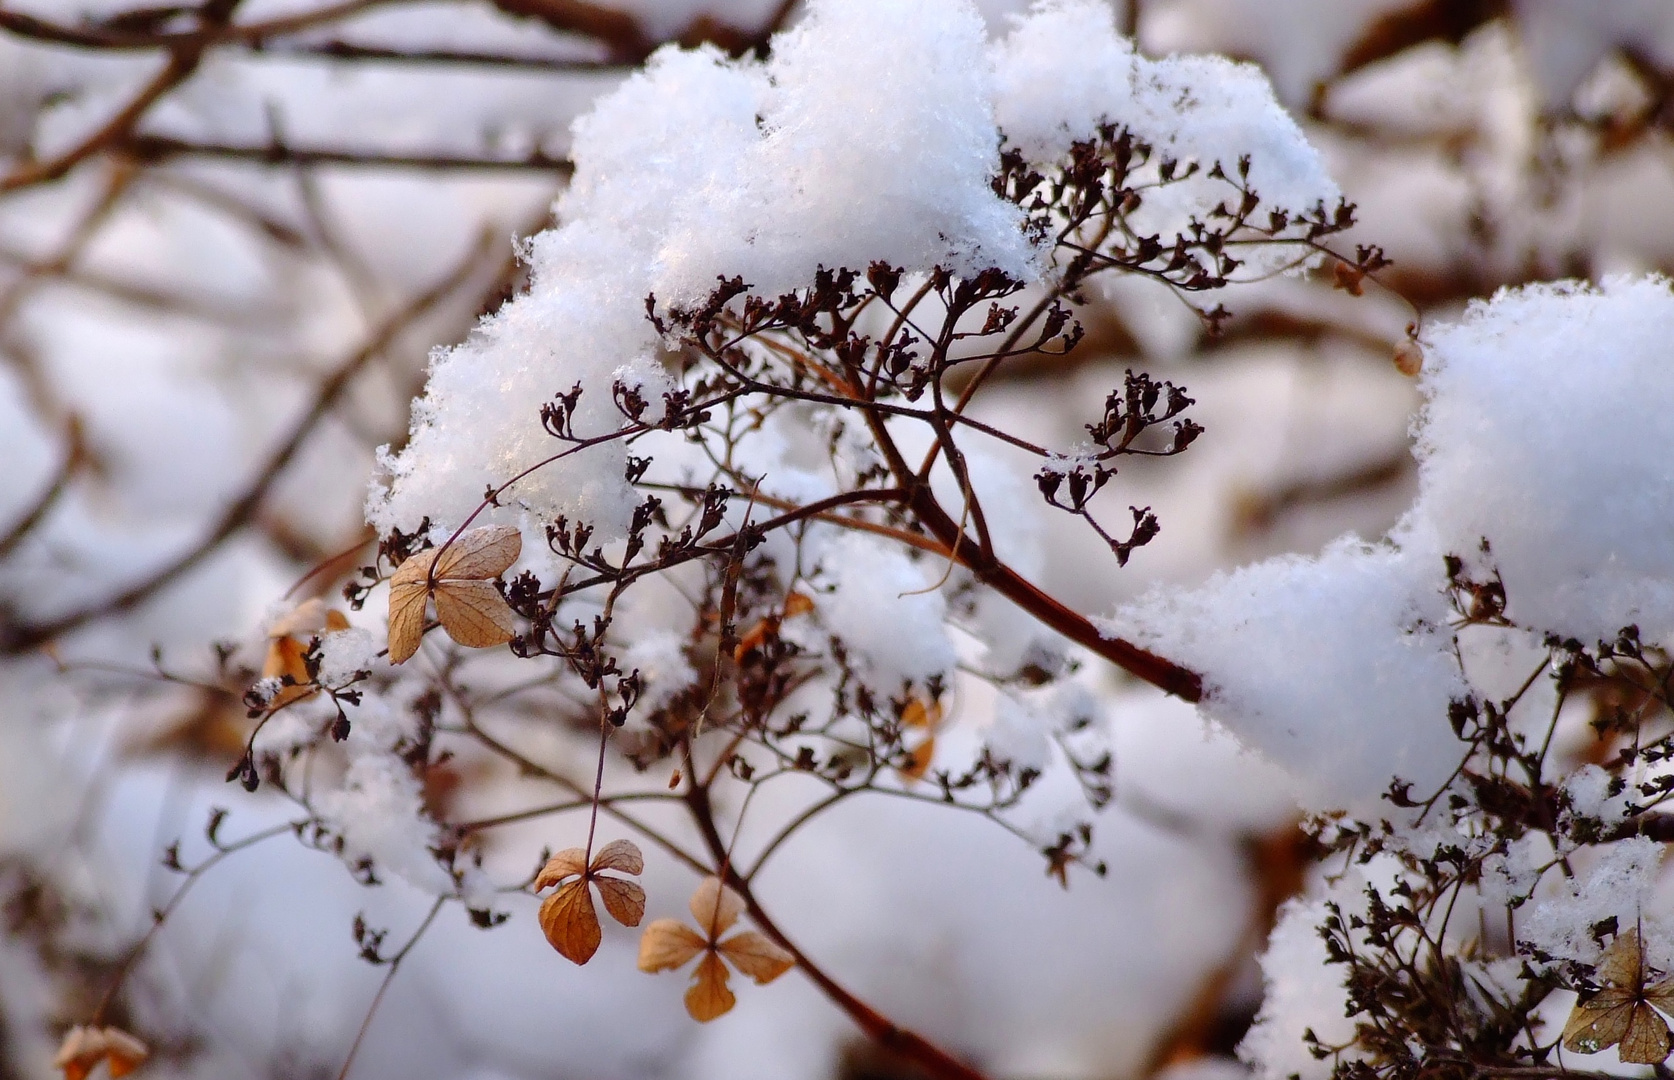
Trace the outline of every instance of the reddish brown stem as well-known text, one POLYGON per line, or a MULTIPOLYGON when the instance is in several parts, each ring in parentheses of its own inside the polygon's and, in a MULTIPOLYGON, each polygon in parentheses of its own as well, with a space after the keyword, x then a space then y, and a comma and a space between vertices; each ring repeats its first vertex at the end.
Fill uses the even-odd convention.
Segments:
POLYGON ((988 1080, 984 1075, 909 1029, 901 1028, 843 987, 811 960, 777 926, 757 901, 747 880, 738 873, 727 857, 727 847, 716 827, 707 787, 694 784, 687 796, 687 804, 708 849, 726 883, 739 894, 756 924, 795 958, 798 967, 873 1041, 891 1054, 916 1065, 935 1080, 988 1080))

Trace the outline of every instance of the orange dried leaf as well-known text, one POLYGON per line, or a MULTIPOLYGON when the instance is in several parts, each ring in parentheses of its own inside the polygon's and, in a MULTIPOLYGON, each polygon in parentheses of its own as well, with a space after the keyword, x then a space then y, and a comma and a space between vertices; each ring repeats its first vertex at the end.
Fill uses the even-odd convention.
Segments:
POLYGON ((289 677, 292 684, 284 687, 273 699, 271 704, 275 706, 282 705, 306 696, 313 692, 309 685, 311 681, 304 658, 306 647, 291 636, 271 638, 261 673, 263 679, 289 677))
POLYGON ((707 1022, 727 1013, 735 1006, 736 998, 728 987, 729 971, 714 952, 707 952, 694 971, 693 981, 684 998, 688 1013, 698 1022, 707 1022))
POLYGON ((759 621, 743 636, 735 647, 733 657, 735 661, 741 661, 751 650, 759 648, 766 640, 769 630, 769 623, 765 619, 759 621))
POLYGON ((644 869, 644 859, 640 850, 633 842, 623 839, 618 839, 610 842, 603 846, 594 857, 591 866, 592 871, 612 870, 633 875, 640 875, 644 869))
MULTIPOLYGON (((421 577, 419 581, 404 581, 392 579, 389 596, 389 659, 392 664, 401 664, 415 654, 422 639, 425 624, 427 589, 421 577)), ((403 570, 415 560, 402 565, 403 570)))
POLYGON ((657 919, 647 926, 641 937, 638 961, 638 967, 642 972, 652 973, 679 968, 706 949, 706 943, 704 939, 678 920, 670 918, 657 919))
POLYGON ((559 852, 551 857, 538 873, 534 882, 535 889, 539 891, 559 883, 564 878, 582 874, 586 870, 585 854, 582 848, 570 848, 559 852))
POLYGON ((811 612, 815 609, 815 604, 812 598, 799 591, 792 591, 786 596, 783 614, 785 618, 790 618, 811 612))
POLYGON ((145 1062, 150 1055, 149 1047, 136 1037, 118 1028, 107 1027, 102 1030, 108 1046, 107 1068, 111 1078, 120 1078, 132 1072, 145 1062))
POLYGON ((350 629, 350 624, 346 616, 335 608, 327 611, 325 619, 325 629, 330 632, 336 632, 350 629))
POLYGON ((564 885, 542 903, 539 913, 539 921, 548 940, 561 955, 579 965, 587 963, 597 951, 602 939, 602 932, 586 879, 576 879, 564 885))
POLYGON ((466 580, 439 581, 434 589, 438 619, 451 638, 460 645, 475 648, 486 648, 505 643, 516 635, 515 615, 497 589, 488 581, 466 580))
POLYGON ((642 887, 635 883, 624 879, 607 876, 600 876, 593 879, 593 884, 598 888, 601 900, 608 913, 620 924, 630 927, 637 927, 643 917, 646 902, 646 895, 642 887))
POLYGON ((718 950, 736 969, 759 984, 769 983, 795 966, 795 959, 789 952, 763 935, 754 931, 744 931, 719 944, 718 950))
POLYGON ((521 533, 516 527, 502 524, 477 528, 465 532, 447 546, 436 565, 435 579, 487 579, 497 577, 516 562, 521 552, 521 533))
POLYGON ((743 900, 734 890, 723 885, 717 876, 705 877, 699 884, 690 899, 689 907, 700 930, 707 933, 709 940, 715 940, 735 923, 745 907, 743 900))
POLYGON ((902 776, 910 780, 921 780, 927 773, 933 761, 935 746, 934 736, 926 739, 911 750, 910 763, 900 770, 902 776))

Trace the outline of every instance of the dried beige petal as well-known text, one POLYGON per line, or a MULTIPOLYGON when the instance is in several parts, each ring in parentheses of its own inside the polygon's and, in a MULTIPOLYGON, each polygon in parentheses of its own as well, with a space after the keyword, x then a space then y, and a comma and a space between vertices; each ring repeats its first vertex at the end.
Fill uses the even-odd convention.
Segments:
POLYGON ((640 875, 644 869, 644 860, 640 849, 633 843, 625 839, 618 839, 605 844, 596 854, 591 865, 592 871, 612 870, 633 875, 640 875))
POLYGON ((718 950, 738 971, 754 980, 758 984, 769 983, 795 966, 795 958, 786 950, 763 935, 754 931, 744 931, 719 944, 718 950))
POLYGON ((646 902, 646 895, 642 887, 635 883, 624 879, 608 876, 600 876, 593 879, 594 885, 598 888, 601 900, 608 913, 620 924, 630 927, 637 927, 643 917, 646 902))
POLYGON ((536 876, 534 886, 537 892, 556 884, 564 878, 582 874, 586 870, 585 853, 582 848, 570 848, 561 851, 551 857, 536 876))
POLYGON ((502 524, 482 527, 465 532, 445 548, 437 563, 435 577, 439 579, 487 579, 497 577, 515 563, 521 552, 521 533, 516 527, 502 524))
POLYGON ((63 1071, 67 1080, 84 1080, 109 1053, 110 1045, 103 1029, 77 1025, 67 1032, 54 1059, 54 1065, 63 1071))
POLYGON ((1644 969, 1642 947, 1637 929, 1631 928, 1616 936, 1596 967, 1597 977, 1606 984, 1624 989, 1637 990, 1642 986, 1644 969))
POLYGON ((564 885, 544 901, 539 911, 539 921, 548 940, 561 955, 579 965, 586 964, 596 952, 602 939, 602 932, 586 879, 576 879, 564 885))
POLYGON ((401 664, 415 654, 422 639, 425 624, 427 589, 423 581, 399 581, 392 578, 389 596, 389 659, 392 664, 401 664))
POLYGON ((142 1041, 122 1029, 107 1026, 102 1032, 108 1045, 107 1065, 109 1074, 112 1078, 120 1078, 132 1072, 147 1060, 150 1054, 149 1047, 142 1041))
POLYGON ((684 998, 688 1013, 698 1022, 707 1022, 727 1013, 735 1006, 736 999, 728 986, 729 974, 725 966, 714 952, 704 954, 694 972, 693 981, 684 998))
POLYGON ((1624 991, 1605 990, 1587 1002, 1577 1004, 1570 1014, 1561 1039, 1565 1048, 1577 1053, 1588 1054, 1597 1053, 1619 1042, 1627 1030, 1634 1005, 1631 996, 1624 991))
POLYGON ((689 906, 700 930, 707 933, 710 940, 716 939, 733 925, 745 908, 744 900, 733 890, 723 885, 717 877, 709 876, 701 881, 692 895, 689 906))
POLYGON ((515 615, 497 589, 487 581, 466 580, 437 582, 434 591, 438 619, 451 638, 460 645, 475 648, 486 648, 505 643, 515 636, 517 631, 515 615))
POLYGON ((416 583, 428 586, 431 578, 430 572, 438 553, 438 549, 432 548, 412 555, 395 570, 390 579, 392 584, 405 583, 416 583))
POLYGON ((654 921, 646 927, 641 937, 638 961, 640 971, 651 973, 675 969, 685 964, 705 949, 707 944, 703 938, 677 919, 663 918, 654 921))
POLYGON ((1419 375, 1424 365, 1425 355, 1422 347, 1415 339, 1408 337, 1398 342, 1393 353, 1393 364, 1401 374, 1411 377, 1419 375))
POLYGON ((1620 1040, 1619 1055, 1623 1063, 1646 1064, 1660 1064, 1669 1056, 1671 1045, 1671 1033, 1667 1023, 1652 1007, 1640 1001, 1631 1011, 1628 1025, 1620 1040))

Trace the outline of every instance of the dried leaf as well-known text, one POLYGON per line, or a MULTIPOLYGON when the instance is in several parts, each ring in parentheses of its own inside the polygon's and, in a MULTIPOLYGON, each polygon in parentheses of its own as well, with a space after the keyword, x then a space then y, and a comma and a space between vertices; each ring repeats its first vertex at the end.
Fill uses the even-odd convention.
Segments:
POLYGON ((292 637, 277 637, 270 640, 261 675, 263 679, 289 677, 293 685, 284 686, 273 698, 271 704, 276 707, 307 696, 314 692, 304 657, 307 648, 292 637))
POLYGON ((516 635, 515 615, 494 585, 485 581, 450 581, 436 583, 434 594, 439 621, 452 639, 459 644, 474 648, 485 648, 504 643, 516 635))
POLYGON ((745 908, 742 898, 732 889, 723 885, 717 876, 705 877, 699 884, 690 899, 689 907, 700 930, 707 932, 709 940, 715 940, 733 925, 745 908))
POLYGON ((783 614, 787 619, 811 612, 815 609, 815 604, 812 598, 799 591, 792 591, 786 596, 783 614))
POLYGON ((703 938, 677 919, 666 918, 656 920, 647 926, 641 937, 638 961, 638 967, 642 972, 652 973, 679 968, 706 949, 707 943, 703 938))
POLYGON ((435 579, 487 579, 497 577, 516 562, 521 552, 521 532, 514 526, 500 524, 472 529, 462 534, 447 547, 436 566, 435 579))
POLYGON ((644 869, 644 860, 640 849, 630 841, 623 839, 618 839, 605 844, 595 855, 591 865, 592 871, 613 870, 632 875, 640 875, 644 869))
POLYGON ((620 924, 630 927, 637 927, 643 917, 646 902, 646 895, 642 887, 636 883, 619 878, 607 876, 593 877, 593 884, 597 887, 605 909, 620 924))
MULTIPOLYGON (((389 594, 389 659, 392 664, 401 664, 415 654, 422 639, 425 621, 427 590, 422 578, 418 582, 392 579, 389 594)), ((409 560, 401 569, 405 570, 414 560, 409 560)))
POLYGON ((763 935, 754 931, 744 931, 719 944, 718 949, 736 969, 759 984, 769 983, 795 966, 795 959, 789 952, 763 935))
POLYGON ((107 1026, 103 1031, 108 1047, 107 1068, 111 1078, 120 1078, 134 1071, 148 1059, 151 1051, 145 1043, 122 1029, 107 1026))
POLYGON ((942 709, 939 702, 934 702, 927 707, 921 699, 914 697, 903 709, 900 723, 905 727, 934 729, 940 725, 942 718, 942 709))
POLYGON ((735 1006, 736 998, 728 987, 729 971, 714 952, 704 954, 694 972, 693 981, 684 998, 688 1013, 698 1022, 707 1022, 727 1013, 735 1006))
POLYGON ((582 874, 586 869, 585 854, 582 848, 570 848, 559 852, 551 857, 538 873, 534 882, 535 889, 539 891, 559 883, 564 878, 582 874))
POLYGON ((921 780, 927 773, 933 761, 935 746, 935 738, 931 736, 912 749, 910 763, 899 771, 902 776, 910 780, 921 780))
POLYGON ((564 885, 544 901, 539 911, 539 921, 548 940, 561 955, 579 965, 587 963, 597 951, 602 939, 602 931, 586 880, 579 878, 564 885))

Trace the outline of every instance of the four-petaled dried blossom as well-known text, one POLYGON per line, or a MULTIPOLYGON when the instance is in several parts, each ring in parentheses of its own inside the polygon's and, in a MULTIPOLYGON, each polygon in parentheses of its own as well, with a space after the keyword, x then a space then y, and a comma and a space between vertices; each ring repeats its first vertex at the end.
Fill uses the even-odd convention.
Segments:
POLYGON ((111 1078, 120 1078, 134 1071, 149 1057, 149 1048, 138 1038, 119 1028, 77 1025, 66 1033, 55 1059, 55 1066, 63 1071, 66 1080, 84 1080, 102 1062, 106 1063, 111 1078))
POLYGON ((720 936, 733 926, 746 905, 739 895, 712 876, 700 882, 688 905, 698 926, 705 929, 701 935, 675 918, 659 919, 648 925, 641 939, 638 967, 648 973, 677 969, 702 953, 684 1000, 690 1016, 702 1023, 727 1013, 737 1001, 728 986, 729 972, 722 958, 760 985, 767 984, 795 965, 795 957, 762 934, 745 930, 721 942, 720 936))
POLYGON ((416 652, 424 631, 428 598, 434 597, 439 622, 455 642, 468 647, 485 648, 509 641, 517 633, 514 613, 491 581, 513 565, 521 553, 521 533, 513 526, 493 525, 462 533, 452 543, 414 555, 403 563, 390 578, 389 609, 389 661, 400 664, 416 652))
POLYGON ((269 701, 269 705, 282 705, 314 693, 304 657, 310 638, 324 632, 349 629, 348 619, 340 612, 329 608, 318 597, 302 603, 276 620, 268 629, 269 644, 261 674, 263 679, 290 679, 269 701))
POLYGON ((1619 1043, 1619 1057, 1626 1064, 1660 1064, 1668 1057, 1671 1047, 1670 1027, 1658 1010, 1674 1013, 1674 980, 1666 978, 1648 985, 1642 945, 1636 929, 1630 929, 1616 937, 1597 967, 1598 980, 1605 985, 1594 995, 1576 1003, 1563 1032, 1563 1046, 1574 1052, 1592 1055, 1619 1043))
POLYGON ((645 866, 641 852, 632 842, 618 839, 603 846, 589 864, 582 848, 565 849, 552 857, 538 874, 533 885, 539 891, 573 877, 542 903, 538 918, 548 940, 562 956, 581 966, 593 956, 602 941, 602 929, 593 904, 590 887, 597 888, 606 911, 623 926, 637 927, 643 916, 646 900, 645 892, 637 883, 601 873, 607 869, 631 875, 639 875, 645 866))

